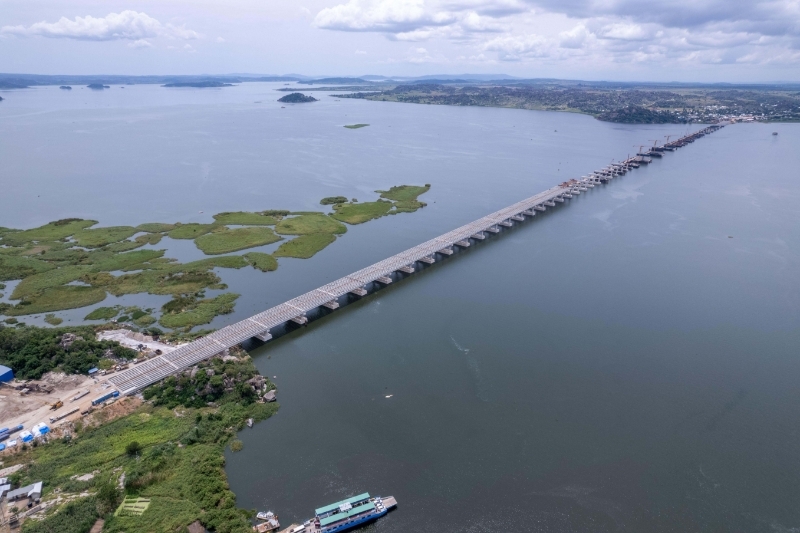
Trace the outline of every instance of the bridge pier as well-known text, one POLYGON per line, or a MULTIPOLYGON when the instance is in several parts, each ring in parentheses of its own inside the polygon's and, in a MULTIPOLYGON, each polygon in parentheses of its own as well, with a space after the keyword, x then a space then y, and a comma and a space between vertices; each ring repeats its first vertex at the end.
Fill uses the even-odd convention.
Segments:
POLYGON ((339 308, 339 304, 337 300, 332 300, 323 304, 323 307, 325 307, 332 310, 335 310, 339 308))
POLYGON ((381 276, 375 279, 375 281, 379 282, 385 285, 391 284, 393 280, 390 277, 386 276, 381 276))
POLYGON ((479 240, 483 240, 487 237, 481 232, 474 234, 470 237, 473 239, 479 240))
POLYGON ((496 234, 500 232, 500 229, 496 226, 492 226, 490 227, 485 229, 484 231, 487 231, 496 234))
POLYGON ((367 291, 362 287, 360 287, 354 289, 350 291, 349 292, 358 296, 362 297, 366 295, 367 295, 367 291))
POLYGON ((454 244, 459 246, 463 248, 466 248, 470 246, 472 244, 467 240, 460 240, 462 241, 458 241, 455 243, 454 244))
POLYGON ((272 339, 272 335, 270 334, 268 330, 264 332, 256 335, 254 337, 263 342, 266 342, 272 339))
POLYGON ((513 215, 509 218, 511 219, 519 222, 523 222, 524 221, 524 217, 519 215, 513 215))
POLYGON ((419 259, 419 261, 430 265, 435 263, 435 259, 431 256, 427 256, 419 259))
POLYGON ((438 253, 445 255, 452 255, 454 252, 451 246, 447 248, 445 248, 438 251, 438 253))
POLYGON ((498 225, 499 225, 510 228, 513 227, 513 224, 507 220, 505 220, 498 223, 498 225))
POLYGON ((402 266, 397 269, 398 271, 403 272, 407 274, 411 274, 415 272, 415 270, 413 266, 409 265, 404 265, 406 266, 402 266))

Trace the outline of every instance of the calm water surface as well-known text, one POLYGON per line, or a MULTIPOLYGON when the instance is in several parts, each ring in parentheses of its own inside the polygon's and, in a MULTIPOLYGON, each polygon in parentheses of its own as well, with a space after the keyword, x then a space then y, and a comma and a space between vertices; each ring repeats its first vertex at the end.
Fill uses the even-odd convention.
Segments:
MULTIPOLYGON (((400 508, 372 526, 371 531, 701 532, 710 531, 786 532, 800 529, 800 275, 800 127, 793 125, 735 125, 721 131, 518 227, 253 351, 258 368, 277 382, 282 408, 274 418, 241 433, 245 450, 228 456, 228 477, 242 507, 278 511, 284 524, 308 518, 316 507, 362 491, 398 497, 400 508)), ((356 226, 312 260, 282 260, 278 272, 220 271, 231 289, 243 294, 235 314, 216 319, 216 327, 272 305, 574 176, 623 157, 644 141, 687 131, 685 126, 615 126, 577 115, 497 109, 438 107, 341 100, 326 96, 313 105, 279 107, 274 84, 249 84, 221 91, 174 91, 148 86, 66 94, 52 88, 10 92, 0 106, 0 226, 28 227, 66 216, 96 218, 107 224, 136 224, 146 221, 205 221, 218 211, 278 208, 314 210, 320 197, 340 194, 368 200, 372 191, 403 183, 432 183, 425 210, 356 226), (350 131, 341 125, 370 122, 371 127, 350 131)), ((200 257, 190 241, 167 243, 170 256, 188 259, 200 257)))

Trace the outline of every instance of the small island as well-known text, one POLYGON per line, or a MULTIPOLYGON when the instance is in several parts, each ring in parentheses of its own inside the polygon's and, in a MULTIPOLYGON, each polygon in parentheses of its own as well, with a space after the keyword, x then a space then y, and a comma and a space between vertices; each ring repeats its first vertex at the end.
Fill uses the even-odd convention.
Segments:
POLYGON ((231 87, 235 85, 228 83, 216 81, 197 81, 195 82, 175 82, 162 85, 162 87, 168 87, 172 88, 177 87, 204 88, 208 88, 231 87))
POLYGON ((311 96, 307 96, 301 93, 296 92, 287 95, 279 99, 278 98, 278 102, 287 103, 303 103, 319 101, 317 99, 311 96))
POLYGON ((102 83, 93 83, 86 86, 89 88, 95 90, 101 90, 105 89, 110 88, 110 86, 101 84, 102 83))
POLYGON ((350 129, 357 129, 369 126, 369 124, 353 124, 351 125, 346 125, 343 127, 350 129))
POLYGON ((59 88, 63 90, 72 90, 72 87, 67 85, 61 85, 59 88))

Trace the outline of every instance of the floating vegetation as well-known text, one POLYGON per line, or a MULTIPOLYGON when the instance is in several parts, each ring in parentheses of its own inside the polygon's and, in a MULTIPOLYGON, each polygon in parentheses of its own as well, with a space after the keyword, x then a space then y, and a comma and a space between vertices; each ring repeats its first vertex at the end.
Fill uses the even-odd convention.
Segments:
POLYGON ((219 224, 236 225, 275 225, 278 220, 276 216, 270 215, 266 216, 262 213, 250 212, 225 212, 214 215, 213 217, 219 224))
POLYGON ((15 306, 0 306, 0 313, 10 316, 21 316, 84 307, 103 301, 106 297, 106 291, 101 288, 78 286, 60 286, 47 289, 30 298, 25 299, 15 306))
POLYGON ((332 234, 322 233, 314 233, 316 234, 302 235, 282 244, 273 254, 276 257, 291 257, 295 258, 306 259, 311 257, 335 241, 336 237, 332 234))
MULTIPOLYGON (((429 189, 429 185, 393 187, 387 191, 379 191, 381 198, 373 202, 362 203, 339 196, 323 198, 319 203, 333 206, 333 215, 313 211, 293 212, 282 210, 224 212, 216 214, 212 223, 147 223, 136 226, 93 227, 97 221, 74 218, 61 219, 36 228, 24 230, 0 227, 0 281, 20 280, 10 297, 16 304, 0 303, 0 315, 13 316, 52 313, 57 311, 89 306, 103 301, 108 293, 118 297, 130 294, 178 295, 195 294, 190 306, 161 315, 161 325, 190 329, 193 325, 209 323, 219 313, 230 312, 237 297, 229 294, 201 301, 203 291, 228 289, 214 269, 252 267, 265 272, 277 270, 277 257, 309 258, 335 241, 337 236, 348 231, 344 223, 357 224, 389 214, 412 211, 424 206, 417 198, 429 189), (176 239, 192 239, 200 250, 212 257, 184 264, 164 256, 165 250, 139 249, 159 244, 165 236, 176 239), (281 235, 297 236, 279 247, 274 254, 253 251, 242 255, 223 255, 281 241, 281 235)), ((140 327, 150 326, 160 318, 151 311, 128 307, 119 319, 130 321, 140 327)), ((85 320, 111 320, 121 314, 121 307, 98 307, 86 315, 85 320)))
POLYGON ((334 212, 331 216, 336 219, 352 225, 363 223, 386 215, 394 208, 394 204, 387 200, 384 201, 380 200, 375 202, 356 203, 338 204, 334 206, 334 212))
POLYGON ((98 307, 84 317, 85 320, 111 320, 119 314, 119 308, 115 307, 98 307))
POLYGON ((0 281, 4 281, 20 279, 55 268, 55 266, 35 258, 22 257, 5 255, 0 255, 0 281))
POLYGON ((158 223, 145 223, 139 225, 136 229, 141 231, 153 233, 161 233, 168 232, 176 228, 176 224, 158 223))
POLYGON ((360 124, 345 125, 344 127, 350 129, 357 129, 369 126, 369 124, 362 124, 358 123, 360 124))
POLYGON ((276 233, 287 235, 305 235, 318 233, 337 234, 342 234, 346 232, 347 228, 339 222, 324 214, 313 213, 282 219, 275 227, 276 233))
POLYGON ((77 232, 98 223, 97 221, 87 220, 72 218, 52 222, 40 227, 27 230, 12 232, 4 234, 2 240, 4 244, 16 246, 35 241, 55 241, 72 236, 77 232))
POLYGON ((176 224, 176 227, 172 230, 168 232, 168 236, 174 239, 194 239, 211 231, 219 225, 215 224, 209 224, 190 223, 186 224, 176 224))
POLYGON ((278 264, 276 260, 272 255, 261 252, 251 252, 243 255, 252 267, 264 272, 277 270, 278 264))
POLYGON ((44 321, 49 324, 55 326, 60 325, 63 321, 64 320, 58 317, 57 317, 53 314, 46 314, 44 318, 44 321))
POLYGON ((215 316, 232 313, 235 302, 240 295, 233 293, 225 293, 214 298, 201 300, 193 298, 178 297, 164 305, 162 309, 164 313, 159 320, 160 324, 169 328, 189 328, 211 322, 215 316))
POLYGON ((88 273, 90 267, 84 266, 67 266, 61 268, 40 273, 25 278, 17 285, 10 298, 13 300, 17 300, 33 296, 49 288, 60 286, 80 279, 84 274, 88 273))
POLYGON ((78 245, 87 248, 97 248, 124 240, 134 235, 138 231, 134 228, 129 226, 117 226, 113 227, 93 228, 78 230, 72 237, 78 245))
POLYGON ((272 229, 265 227, 246 227, 229 230, 226 226, 222 226, 222 228, 211 233, 203 235, 195 239, 195 245, 207 255, 213 255, 222 254, 269 244, 279 241, 281 237, 277 236, 272 229))

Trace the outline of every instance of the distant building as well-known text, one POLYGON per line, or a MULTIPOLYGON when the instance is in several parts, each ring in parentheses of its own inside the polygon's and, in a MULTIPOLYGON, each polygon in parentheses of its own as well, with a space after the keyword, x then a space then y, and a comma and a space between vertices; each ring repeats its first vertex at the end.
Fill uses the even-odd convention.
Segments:
POLYGON ((0 365, 0 383, 5 382, 11 382, 14 378, 14 374, 12 369, 3 365, 0 365))
POLYGON ((12 485, 8 484, 3 484, 1 485, 0 486, 0 501, 4 497, 6 493, 10 491, 12 485))
POLYGON ((11 502, 26 498, 30 500, 36 500, 41 497, 42 489, 42 481, 8 492, 8 501, 11 502))

